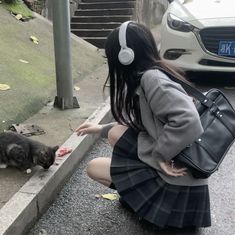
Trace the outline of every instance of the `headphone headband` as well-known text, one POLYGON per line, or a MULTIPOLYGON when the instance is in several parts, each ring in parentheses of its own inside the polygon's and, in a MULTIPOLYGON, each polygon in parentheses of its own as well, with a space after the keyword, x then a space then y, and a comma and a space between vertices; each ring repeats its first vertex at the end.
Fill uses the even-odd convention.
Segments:
POLYGON ((125 48, 127 47, 126 38, 126 33, 128 25, 131 21, 127 21, 123 23, 122 23, 119 29, 119 41, 121 48, 125 48))
POLYGON ((118 56, 119 62, 124 65, 128 65, 132 63, 134 59, 135 55, 133 50, 127 46, 126 37, 127 28, 128 26, 132 21, 127 21, 123 23, 122 23, 119 29, 119 43, 121 48, 118 56))

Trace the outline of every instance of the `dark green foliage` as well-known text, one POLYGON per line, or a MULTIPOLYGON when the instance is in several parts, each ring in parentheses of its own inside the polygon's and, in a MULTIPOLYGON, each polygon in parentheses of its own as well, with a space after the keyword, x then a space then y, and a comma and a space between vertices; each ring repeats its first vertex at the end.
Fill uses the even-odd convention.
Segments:
POLYGON ((17 0, 4 0, 2 1, 8 4, 16 3, 17 0))

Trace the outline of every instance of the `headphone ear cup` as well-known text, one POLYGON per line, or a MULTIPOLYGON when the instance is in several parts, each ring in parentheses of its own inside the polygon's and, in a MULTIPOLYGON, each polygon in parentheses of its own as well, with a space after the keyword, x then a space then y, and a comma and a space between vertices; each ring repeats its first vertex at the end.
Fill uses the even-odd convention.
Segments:
POLYGON ((134 51, 130 48, 126 47, 128 48, 122 48, 119 53, 118 56, 119 62, 124 65, 130 65, 133 61, 135 56, 134 51))

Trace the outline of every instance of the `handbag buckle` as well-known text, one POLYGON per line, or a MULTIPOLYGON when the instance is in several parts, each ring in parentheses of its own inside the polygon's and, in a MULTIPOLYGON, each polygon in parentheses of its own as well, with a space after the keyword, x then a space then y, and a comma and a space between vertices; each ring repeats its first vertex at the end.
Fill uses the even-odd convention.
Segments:
POLYGON ((210 111, 216 115, 214 116, 220 117, 220 119, 223 115, 220 110, 218 106, 214 103, 210 110, 212 110, 210 111))

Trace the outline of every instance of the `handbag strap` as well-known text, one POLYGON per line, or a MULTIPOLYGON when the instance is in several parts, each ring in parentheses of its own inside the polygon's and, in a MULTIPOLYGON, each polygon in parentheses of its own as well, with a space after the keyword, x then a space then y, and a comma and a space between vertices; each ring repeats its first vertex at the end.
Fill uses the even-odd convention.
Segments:
POLYGON ((188 82, 178 79, 170 72, 165 70, 165 69, 158 66, 154 66, 153 68, 155 68, 161 71, 162 71, 167 74, 170 78, 172 80, 175 82, 180 84, 184 88, 186 92, 195 98, 200 101, 201 104, 207 107, 211 107, 213 105, 213 101, 210 99, 197 89, 191 86, 188 82))

